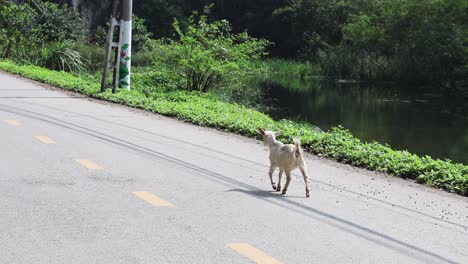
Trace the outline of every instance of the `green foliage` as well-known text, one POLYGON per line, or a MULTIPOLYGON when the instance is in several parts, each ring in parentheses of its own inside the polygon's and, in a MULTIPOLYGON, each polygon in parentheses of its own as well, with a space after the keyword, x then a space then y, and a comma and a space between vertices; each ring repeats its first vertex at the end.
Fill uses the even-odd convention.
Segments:
POLYGON ((149 96, 154 92, 176 90, 178 86, 178 82, 170 72, 162 70, 155 71, 153 67, 134 67, 132 73, 132 77, 133 89, 143 93, 149 96))
POLYGON ((72 72, 82 72, 90 66, 90 62, 78 52, 76 47, 82 45, 78 45, 70 41, 63 42, 44 43, 40 46, 36 46, 32 48, 23 47, 19 48, 15 51, 14 61, 20 64, 27 64, 41 66, 53 70, 72 72))
POLYGON ((141 51, 132 54, 132 66, 137 67, 145 67, 153 65, 153 51, 141 51))
POLYGON ((100 84, 93 81, 85 80, 74 75, 70 73, 62 71, 52 71, 48 69, 42 68, 38 66, 28 65, 18 65, 10 61, 0 60, 0 70, 2 70, 17 74, 34 80, 53 85, 69 90, 73 91, 80 92, 86 95, 91 95, 100 91, 100 84))
POLYGON ((365 13, 361 15, 351 15, 349 23, 344 25, 343 29, 344 33, 344 38, 349 41, 353 42, 353 46, 363 49, 371 49, 376 48, 370 45, 371 44, 375 45, 383 41, 384 41, 384 33, 385 33, 383 28, 375 24, 374 20, 377 19, 375 16, 371 17, 365 13))
POLYGON ((319 64, 323 74, 333 79, 337 79, 375 81, 391 81, 400 80, 402 73, 403 75, 402 68, 408 67, 401 64, 403 63, 394 57, 390 57, 376 53, 372 53, 357 49, 353 49, 346 46, 338 46, 330 49, 326 52, 320 52, 317 63, 319 64))
POLYGON ((7 3, 0 6, 0 46, 4 49, 2 53, 3 57, 9 58, 13 55, 15 48, 23 48, 27 45, 29 41, 35 41, 35 35, 32 29, 34 25, 35 15, 30 6, 26 4, 17 6, 10 1, 7 3))
POLYGON ((34 23, 35 27, 35 34, 41 38, 43 42, 50 42, 70 40, 79 40, 83 35, 81 20, 78 12, 74 9, 66 5, 60 6, 49 1, 37 0, 35 2, 34 9, 36 16, 34 23))
POLYGON ((109 23, 108 22, 106 27, 99 25, 92 33, 88 35, 88 39, 87 42, 94 45, 104 47, 106 43, 107 39, 109 23))
POLYGON ((136 16, 137 15, 133 15, 132 22, 132 52, 136 52, 149 49, 148 48, 150 39, 151 39, 152 35, 148 30, 145 24, 145 20, 136 16))
POLYGON ((345 46, 350 54, 356 53, 355 57, 362 56, 372 57, 387 61, 395 66, 393 79, 408 82, 426 83, 430 82, 449 87, 460 86, 453 82, 468 78, 468 71, 464 68, 468 63, 468 48, 466 44, 468 33, 468 22, 466 16, 466 10, 468 10, 468 2, 463 0, 449 0, 445 1, 433 0, 413 0, 389 1, 362 1, 360 6, 343 27, 345 46))
POLYGON ((104 47, 93 44, 88 44, 77 42, 71 48, 80 54, 85 64, 85 69, 89 72, 93 73, 97 71, 102 71, 105 58, 105 51, 104 47))
POLYGON ((468 196, 468 166, 461 164, 454 164, 447 160, 434 160, 427 156, 421 158, 406 151, 398 151, 392 150, 389 146, 380 144, 376 142, 369 143, 363 142, 352 136, 350 132, 341 128, 334 128, 330 131, 320 136, 318 140, 313 140, 309 142, 311 151, 336 160, 356 166, 364 167, 372 170, 392 174, 404 178, 414 179, 420 183, 424 183, 439 188, 463 195, 468 196))
POLYGON ((184 1, 184 3, 177 2, 172 0, 145 0, 134 6, 134 11, 137 15, 145 20, 150 32, 152 32, 156 38, 169 37, 174 36, 175 32, 172 23, 173 19, 183 20, 188 17, 191 11, 193 10, 190 1, 184 1))
POLYGON ((275 10, 272 15, 273 22, 280 38, 271 35, 281 55, 304 58, 320 65, 323 69, 322 73, 331 78, 340 79, 389 80, 417 84, 428 84, 450 88, 468 89, 468 48, 467 44, 468 24, 466 13, 468 2, 464 0, 402 0, 398 1, 390 0, 376 1, 372 0, 342 1, 297 0, 275 10))
POLYGON ((289 78, 290 80, 295 79, 303 80, 311 78, 320 76, 320 67, 311 63, 291 60, 281 59, 267 59, 265 60, 259 60, 255 61, 255 68, 260 69, 259 73, 268 77, 278 76, 280 77, 289 78))
POLYGON ((17 60, 22 60, 26 54, 31 53, 31 50, 38 49, 45 43, 70 40, 76 40, 81 37, 81 21, 77 12, 73 9, 66 6, 60 7, 56 4, 45 1, 34 1, 34 5, 30 6, 29 4, 25 3, 17 5, 10 1, 0 6, 0 46, 4 48, 3 56, 7 58, 18 55, 17 60))
POLYGON ((170 68, 185 82, 185 86, 188 91, 201 91, 205 92, 212 88, 225 84, 236 86, 241 86, 240 82, 246 74, 253 70, 252 65, 252 61, 261 57, 266 54, 264 49, 269 45, 268 41, 256 39, 251 37, 246 33, 232 34, 229 22, 223 20, 219 21, 209 22, 207 17, 209 10, 208 7, 203 15, 193 14, 189 20, 188 28, 184 31, 180 28, 179 22, 175 19, 174 27, 179 36, 179 41, 172 41, 168 44, 164 44, 159 46, 160 51, 156 60, 160 60, 170 68))
POLYGON ((254 62, 257 73, 249 77, 249 85, 247 85, 250 96, 249 100, 236 100, 245 105, 249 105, 262 110, 268 109, 269 113, 284 111, 276 108, 277 104, 268 96, 268 92, 272 86, 277 87, 282 87, 279 89, 286 89, 285 87, 290 90, 301 91, 305 86, 309 86, 312 82, 319 81, 321 69, 318 65, 304 62, 282 59, 269 59, 265 60, 259 60, 254 62))
POLYGON ((74 50, 73 43, 69 42, 58 42, 46 45, 41 49, 39 61, 38 60, 37 65, 42 66, 49 69, 54 70, 73 72, 83 72, 85 68, 85 63, 82 57, 78 52, 74 50))
POLYGON ((374 142, 368 143, 355 138, 350 132, 342 128, 338 127, 324 133, 307 124, 284 120, 276 121, 267 115, 234 103, 226 103, 221 101, 215 96, 209 93, 192 92, 164 89, 164 83, 157 84, 162 88, 146 94, 140 91, 122 91, 116 94, 108 93, 99 93, 99 83, 83 79, 69 73, 52 71, 34 66, 20 66, 8 61, 0 61, 0 69, 14 73, 39 81, 81 93, 89 96, 154 112, 173 117, 199 125, 214 127, 236 133, 253 137, 259 137, 257 133, 258 126, 274 130, 284 130, 280 139, 284 141, 291 141, 293 137, 301 137, 304 148, 316 154, 342 162, 394 175, 399 177, 414 179, 418 182, 439 188, 462 195, 468 196, 468 166, 461 164, 454 164, 448 160, 435 160, 427 156, 422 157, 403 151, 392 150, 389 146, 374 142))
POLYGON ((342 39, 341 26, 347 21, 349 13, 352 8, 352 4, 350 1, 332 0, 328 1, 314 0, 297 0, 284 7, 278 9, 273 12, 273 19, 275 22, 275 27, 282 31, 282 39, 274 40, 277 44, 283 46, 283 49, 288 49, 286 55, 304 57, 315 61, 320 51, 325 51, 332 46, 338 45, 342 39))

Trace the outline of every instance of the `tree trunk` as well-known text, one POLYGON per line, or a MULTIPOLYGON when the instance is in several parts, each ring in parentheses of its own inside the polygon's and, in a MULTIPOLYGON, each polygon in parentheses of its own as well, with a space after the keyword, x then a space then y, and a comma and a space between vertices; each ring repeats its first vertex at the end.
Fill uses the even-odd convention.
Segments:
POLYGON ((12 42, 14 41, 10 40, 8 43, 6 50, 4 54, 5 59, 6 58, 10 58, 11 54, 12 47, 13 43, 12 42))

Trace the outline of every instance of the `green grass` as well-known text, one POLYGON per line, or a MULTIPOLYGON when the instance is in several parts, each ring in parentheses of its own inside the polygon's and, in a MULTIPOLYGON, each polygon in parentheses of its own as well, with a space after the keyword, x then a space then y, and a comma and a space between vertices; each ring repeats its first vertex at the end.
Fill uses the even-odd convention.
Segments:
POLYGON ((281 59, 268 59, 266 60, 258 60, 254 62, 256 68, 262 73, 267 76, 272 77, 293 78, 303 80, 311 78, 320 76, 320 66, 312 64, 298 61, 281 59))
POLYGON ((108 93, 99 93, 99 83, 90 78, 81 78, 69 73, 53 71, 34 66, 20 66, 8 61, 0 61, 0 70, 16 74, 48 84, 84 94, 91 97, 142 109, 168 116, 172 116, 184 121, 199 125, 212 127, 252 137, 258 137, 257 129, 261 127, 273 130, 284 130, 280 140, 290 142, 293 137, 301 137, 304 148, 313 153, 348 164, 386 173, 403 178, 413 179, 420 183, 439 188, 468 197, 468 167, 462 164, 455 164, 448 160, 435 160, 428 156, 422 157, 403 151, 393 150, 388 146, 376 142, 368 143, 355 138, 350 132, 342 128, 334 128, 327 132, 319 132, 310 124, 294 122, 286 120, 274 120, 267 115, 246 107, 233 103, 222 102, 216 95, 203 93, 180 91, 172 89, 155 89, 150 93, 144 93, 140 88, 129 92, 123 91, 116 94, 108 93))
POLYGON ((255 68, 257 69, 257 73, 252 75, 249 81, 249 85, 255 87, 265 85, 269 86, 274 85, 278 85, 286 87, 291 90, 299 91, 310 87, 310 83, 318 81, 322 79, 320 66, 317 65, 299 61, 280 59, 268 59, 266 60, 258 60, 254 62, 255 68))

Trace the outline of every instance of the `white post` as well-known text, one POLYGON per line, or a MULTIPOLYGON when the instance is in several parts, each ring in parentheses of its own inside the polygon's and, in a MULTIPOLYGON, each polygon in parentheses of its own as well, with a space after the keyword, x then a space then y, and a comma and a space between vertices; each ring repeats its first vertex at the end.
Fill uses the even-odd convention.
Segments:
POLYGON ((123 6, 123 21, 121 25, 122 34, 121 45, 121 53, 119 54, 120 64, 119 83, 121 87, 130 91, 131 60, 131 50, 132 42, 131 44, 132 36, 132 0, 122 0, 123 6))

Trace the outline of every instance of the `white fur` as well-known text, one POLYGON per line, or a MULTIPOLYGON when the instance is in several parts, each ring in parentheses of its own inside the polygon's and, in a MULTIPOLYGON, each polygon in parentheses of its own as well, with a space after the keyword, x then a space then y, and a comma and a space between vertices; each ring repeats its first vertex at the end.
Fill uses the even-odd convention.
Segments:
POLYGON ((276 139, 281 133, 281 132, 266 131, 260 128, 259 130, 263 137, 265 144, 269 147, 270 151, 269 160, 270 158, 270 169, 268 173, 270 178, 273 189, 277 191, 281 191, 281 180, 283 171, 286 175, 286 183, 282 192, 282 194, 286 194, 291 178, 291 173, 294 169, 299 168, 304 178, 306 190, 306 197, 309 197, 308 171, 304 159, 304 155, 300 145, 300 139, 295 139, 293 144, 284 144, 276 139), (279 168, 278 183, 277 187, 273 179, 273 173, 276 168, 279 168))

